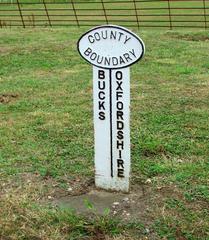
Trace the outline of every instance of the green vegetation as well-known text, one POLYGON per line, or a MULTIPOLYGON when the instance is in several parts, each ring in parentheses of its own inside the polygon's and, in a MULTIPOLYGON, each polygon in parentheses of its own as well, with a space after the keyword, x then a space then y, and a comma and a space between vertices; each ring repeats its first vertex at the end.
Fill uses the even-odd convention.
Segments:
POLYGON ((209 238, 209 190, 208 185, 209 163, 209 64, 209 35, 207 31, 185 32, 171 31, 164 32, 152 31, 142 31, 138 32, 146 44, 146 54, 145 59, 131 68, 131 130, 132 152, 132 185, 143 185, 147 188, 146 180, 150 179, 151 195, 145 197, 150 199, 150 209, 140 222, 124 223, 110 216, 90 218, 76 216, 73 212, 51 206, 47 196, 53 196, 55 189, 66 193, 68 184, 76 181, 85 182, 94 177, 93 156, 92 89, 92 67, 82 60, 76 50, 76 41, 87 28, 72 28, 36 29, 1 29, 0 34, 0 175, 0 240, 27 239, 59 240, 64 239, 146 239, 200 239, 204 240, 209 238), (148 226, 150 233, 144 230, 148 226))

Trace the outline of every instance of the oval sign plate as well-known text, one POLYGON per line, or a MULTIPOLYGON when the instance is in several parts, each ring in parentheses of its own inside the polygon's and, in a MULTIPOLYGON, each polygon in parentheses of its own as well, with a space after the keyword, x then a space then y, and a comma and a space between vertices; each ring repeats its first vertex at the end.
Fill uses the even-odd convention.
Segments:
POLYGON ((143 41, 136 35, 130 31, 125 28, 113 25, 105 25, 94 28, 82 35, 78 42, 78 50, 81 56, 87 61, 91 64, 101 68, 110 69, 115 69, 124 68, 129 66, 135 63, 140 60, 143 56, 145 51, 145 47, 143 41))

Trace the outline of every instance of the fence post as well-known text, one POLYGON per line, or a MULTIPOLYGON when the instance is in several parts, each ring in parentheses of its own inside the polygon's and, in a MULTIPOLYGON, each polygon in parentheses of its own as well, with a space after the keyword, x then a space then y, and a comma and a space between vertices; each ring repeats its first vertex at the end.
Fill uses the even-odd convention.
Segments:
POLYGON ((71 0, 71 2, 74 14, 77 24, 78 27, 80 27, 79 21, 78 18, 76 11, 75 4, 74 6, 74 2, 75 1, 71 0))
POLYGON ((205 30, 206 28, 207 30, 207 18, 206 9, 206 5, 205 0, 203 0, 204 14, 205 30))
POLYGON ((136 19, 138 28, 139 30, 139 19, 137 10, 136 1, 137 0, 133 0, 134 4, 134 7, 136 19))
POLYGON ((49 24, 52 28, 52 26, 51 22, 48 11, 45 1, 45 0, 43 0, 43 2, 45 10, 49 24))
POLYGON ((102 5, 105 18, 106 22, 106 24, 108 24, 108 20, 105 7, 104 2, 105 1, 101 0, 102 5))
POLYGON ((173 27, 172 24, 171 11, 170 0, 168 0, 168 5, 169 17, 170 29, 171 31, 173 27))
POLYGON ((25 27, 25 25, 23 17, 22 12, 20 5, 19 0, 17 0, 17 3, 19 12, 21 19, 23 27, 24 29, 25 27))

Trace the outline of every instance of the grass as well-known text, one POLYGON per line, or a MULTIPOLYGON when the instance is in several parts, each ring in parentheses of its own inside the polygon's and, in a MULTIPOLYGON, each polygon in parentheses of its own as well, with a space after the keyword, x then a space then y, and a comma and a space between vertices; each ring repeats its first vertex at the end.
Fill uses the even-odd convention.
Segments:
MULTIPOLYGON (((158 27, 166 29, 173 28, 191 27, 200 28, 208 28, 209 24, 209 1, 170 1, 170 12, 169 9, 168 1, 136 1, 135 6, 133 0, 128 1, 124 0, 119 1, 104 1, 105 12, 101 0, 92 2, 84 1, 74 1, 74 6, 70 3, 65 3, 65 1, 46 1, 46 6, 39 1, 26 0, 22 0, 20 7, 25 27, 26 26, 58 26, 62 25, 69 26, 71 25, 76 26, 77 24, 81 25, 89 26, 108 23, 129 26, 133 26, 143 28, 158 27), (29 4, 34 2, 39 4, 29 4), (105 14, 107 15, 107 19, 105 18, 105 14), (136 24, 138 20, 140 24, 136 24), (138 16, 136 18, 136 11, 138 16), (47 9, 47 13, 45 8, 45 6, 47 9), (74 11, 75 7, 76 14, 74 11)), ((7 26, 8 27, 15 25, 21 26, 23 25, 17 4, 1 4, 0 13, 0 26, 3 27, 7 26)))
POLYGON ((209 76, 209 47, 208 43, 209 35, 207 31, 142 31, 138 32, 146 44, 147 51, 145 59, 131 68, 131 131, 132 153, 132 185, 146 185, 146 180, 151 179, 150 211, 141 221, 128 224, 107 216, 94 219, 77 216, 71 210, 55 208, 49 203, 48 196, 53 196, 54 189, 66 192, 68 185, 78 180, 84 182, 94 177, 93 153, 92 94, 92 67, 82 60, 76 50, 76 41, 87 28, 72 28, 38 29, 1 29, 0 34, 0 135, 0 240, 27 239, 110 239, 183 239, 208 239, 209 195, 208 183, 209 163, 209 76), (146 228, 150 228, 150 233, 146 233, 146 228))

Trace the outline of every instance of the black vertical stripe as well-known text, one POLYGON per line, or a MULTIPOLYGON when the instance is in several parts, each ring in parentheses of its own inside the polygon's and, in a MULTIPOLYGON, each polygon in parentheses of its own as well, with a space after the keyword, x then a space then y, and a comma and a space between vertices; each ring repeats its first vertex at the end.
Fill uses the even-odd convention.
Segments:
POLYGON ((109 91, 110 107, 110 151, 111 167, 111 177, 113 177, 113 137, 112 130, 113 128, 112 123, 113 125, 112 120, 112 69, 110 69, 109 72, 109 91))

